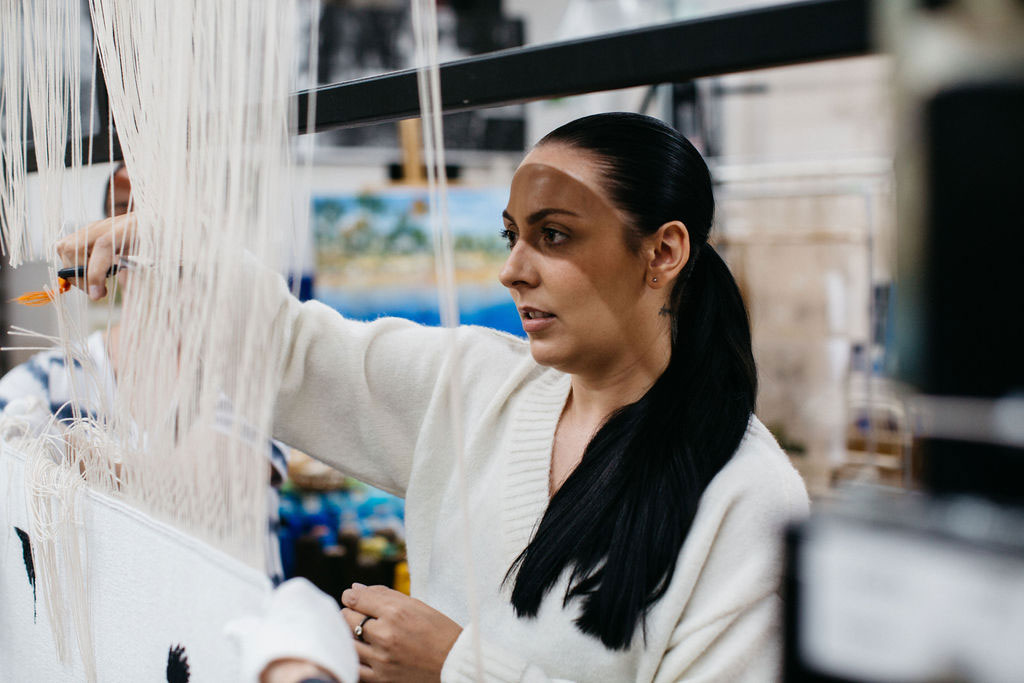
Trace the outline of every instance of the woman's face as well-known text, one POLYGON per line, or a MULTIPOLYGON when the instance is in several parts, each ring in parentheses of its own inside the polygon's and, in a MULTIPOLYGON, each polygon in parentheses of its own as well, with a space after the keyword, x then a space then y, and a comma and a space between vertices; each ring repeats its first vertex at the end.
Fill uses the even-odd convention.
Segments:
POLYGON ((108 193, 105 198, 105 212, 108 217, 122 215, 128 213, 132 189, 130 177, 128 176, 126 168, 120 168, 112 177, 111 185, 112 195, 108 193))
POLYGON ((614 207, 600 183, 600 167, 591 153, 558 144, 549 144, 531 150, 514 175, 503 220, 511 252, 498 278, 510 291, 517 306, 536 362, 574 374, 612 372, 653 342, 659 322, 641 302, 651 298, 646 283, 647 268, 642 256, 628 248, 626 240, 626 218, 614 207))

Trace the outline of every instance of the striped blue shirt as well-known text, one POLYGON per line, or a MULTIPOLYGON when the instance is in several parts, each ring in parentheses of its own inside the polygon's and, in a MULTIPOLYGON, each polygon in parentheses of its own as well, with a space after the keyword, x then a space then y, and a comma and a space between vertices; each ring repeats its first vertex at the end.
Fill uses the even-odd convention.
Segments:
MULTIPOLYGON (((110 364, 102 332, 95 332, 86 339, 83 355, 90 359, 97 377, 91 377, 76 358, 69 367, 62 350, 57 348, 35 354, 27 361, 13 368, 0 379, 0 410, 4 416, 17 416, 25 420, 31 428, 40 431, 47 428, 51 416, 56 416, 57 427, 74 419, 76 409, 81 416, 94 417, 97 406, 112 404, 116 387, 113 370, 110 364), (73 395, 78 397, 78 403, 72 401, 73 395)), ((267 572, 275 585, 283 580, 278 536, 279 522, 277 486, 287 477, 287 445, 270 439, 267 454, 272 466, 268 496, 268 521, 265 548, 267 572)))

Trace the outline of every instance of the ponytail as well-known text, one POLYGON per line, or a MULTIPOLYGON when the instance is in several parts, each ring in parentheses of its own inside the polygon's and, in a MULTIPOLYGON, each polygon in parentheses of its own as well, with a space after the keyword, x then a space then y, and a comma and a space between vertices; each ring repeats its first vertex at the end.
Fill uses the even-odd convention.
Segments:
POLYGON ((669 368, 661 379, 669 378, 671 385, 663 399, 679 403, 680 417, 684 414, 695 445, 708 456, 701 464, 710 468, 705 473, 701 490, 728 460, 739 445, 755 406, 757 390, 757 374, 753 356, 748 315, 738 287, 728 267, 711 245, 705 244, 698 254, 691 276, 680 284, 681 294, 675 321, 676 331, 669 368))
POLYGON ((582 608, 576 623, 582 632, 598 637, 610 649, 628 649, 651 606, 666 592, 704 490, 731 457, 743 438, 756 398, 757 383, 747 315, 740 292, 726 264, 706 241, 713 211, 709 173, 700 156, 681 135, 656 120, 633 114, 604 114, 577 120, 551 133, 540 144, 569 144, 594 153, 606 164, 610 195, 639 228, 652 230, 669 220, 683 220, 691 234, 691 260, 677 279, 672 292, 673 340, 669 366, 642 398, 612 414, 589 442, 580 463, 551 499, 533 539, 509 569, 505 581, 514 580, 512 604, 519 617, 535 617, 544 597, 568 568, 570 575, 562 606, 579 599, 582 608))

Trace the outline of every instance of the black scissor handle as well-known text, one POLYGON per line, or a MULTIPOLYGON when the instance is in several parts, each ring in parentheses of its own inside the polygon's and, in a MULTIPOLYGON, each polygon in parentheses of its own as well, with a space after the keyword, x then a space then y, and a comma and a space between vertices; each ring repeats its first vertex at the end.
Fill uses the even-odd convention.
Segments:
MULTIPOLYGON (((80 279, 85 278, 87 273, 87 268, 84 264, 60 269, 57 272, 57 277, 67 280, 80 279)), ((108 270, 106 274, 108 278, 118 272, 119 268, 119 264, 113 264, 108 270)))

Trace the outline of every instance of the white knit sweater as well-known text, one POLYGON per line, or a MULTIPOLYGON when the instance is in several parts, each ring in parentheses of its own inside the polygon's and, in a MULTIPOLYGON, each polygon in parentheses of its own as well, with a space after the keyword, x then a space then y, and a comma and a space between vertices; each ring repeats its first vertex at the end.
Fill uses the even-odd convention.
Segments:
POLYGON ((550 454, 556 425, 570 388, 570 376, 535 364, 526 341, 488 329, 465 327, 455 331, 423 327, 396 318, 367 323, 350 321, 317 302, 298 303, 281 283, 278 328, 288 333, 282 385, 275 414, 275 436, 351 475, 406 498, 408 551, 413 595, 465 627, 447 658, 441 679, 452 682, 477 680, 475 637, 479 639, 487 681, 774 681, 779 675, 781 528, 787 520, 806 514, 808 499, 801 479, 765 427, 754 417, 738 452, 706 488, 668 590, 647 616, 645 640, 639 628, 629 650, 611 651, 573 625, 579 605, 561 606, 566 578, 548 594, 536 618, 516 618, 503 579, 512 562, 526 546, 548 503, 550 454), (457 338, 458 401, 462 422, 471 545, 464 543, 455 438, 450 417, 452 356, 447 352, 457 338), (471 626, 469 591, 475 589, 479 606, 478 634, 471 626))

